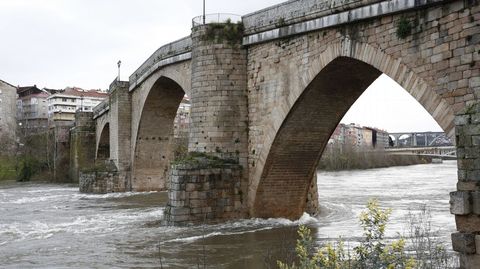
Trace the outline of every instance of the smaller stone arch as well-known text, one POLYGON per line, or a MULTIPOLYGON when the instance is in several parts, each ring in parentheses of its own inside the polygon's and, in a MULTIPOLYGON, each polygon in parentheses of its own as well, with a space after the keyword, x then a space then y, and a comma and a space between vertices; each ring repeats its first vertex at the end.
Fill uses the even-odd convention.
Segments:
POLYGON ((137 107, 138 119, 135 115, 135 122, 132 132, 134 135, 132 138, 133 151, 132 162, 132 190, 137 191, 153 191, 164 190, 166 186, 170 164, 173 159, 174 145, 173 133, 174 121, 180 103, 185 95, 185 92, 179 83, 172 79, 166 76, 160 76, 153 84, 150 88, 145 88, 141 94, 140 107, 137 107))
POLYGON ((106 160, 110 159, 110 126, 108 122, 104 125, 104 126, 100 134, 100 137, 97 144, 96 156, 96 160, 106 160))

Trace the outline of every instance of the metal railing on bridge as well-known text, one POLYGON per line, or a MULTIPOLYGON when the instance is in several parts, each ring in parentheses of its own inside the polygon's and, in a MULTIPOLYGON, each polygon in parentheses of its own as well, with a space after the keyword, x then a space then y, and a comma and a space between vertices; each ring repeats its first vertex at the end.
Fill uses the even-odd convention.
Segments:
POLYGON ((206 24, 221 23, 238 23, 242 21, 242 17, 240 15, 227 13, 213 13, 215 14, 210 14, 202 15, 195 17, 192 20, 192 26, 194 27, 206 24))

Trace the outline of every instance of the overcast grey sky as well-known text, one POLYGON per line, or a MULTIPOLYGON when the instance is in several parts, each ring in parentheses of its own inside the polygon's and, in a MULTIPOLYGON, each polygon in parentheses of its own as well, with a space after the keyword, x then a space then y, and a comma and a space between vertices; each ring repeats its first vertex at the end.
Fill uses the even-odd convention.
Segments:
MULTIPOLYGON (((74 86, 90 89, 99 88, 106 89, 117 73, 117 61, 122 60, 122 79, 126 80, 130 74, 160 46, 190 34, 191 19, 202 13, 202 0, 178 0, 174 1, 158 0, 41 0, 0 0, 0 33, 2 37, 0 44, 0 79, 15 85, 36 85, 40 87, 59 88, 74 86)), ((355 122, 365 125, 378 127, 391 131, 436 131, 441 129, 426 111, 405 91, 386 77, 382 77, 361 97, 344 118, 343 123, 355 122)), ((284 1, 281 0, 244 0, 240 1, 207 0, 206 13, 231 13, 243 15, 284 1)))

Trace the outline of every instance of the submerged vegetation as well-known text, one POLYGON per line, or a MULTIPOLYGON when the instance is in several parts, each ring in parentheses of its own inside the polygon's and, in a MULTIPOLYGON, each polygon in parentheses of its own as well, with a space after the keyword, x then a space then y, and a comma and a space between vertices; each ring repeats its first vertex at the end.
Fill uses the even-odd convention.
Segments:
POLYGON ((419 214, 409 214, 409 234, 397 240, 386 240, 385 235, 386 228, 391 213, 391 209, 381 209, 377 200, 370 200, 365 211, 360 214, 359 220, 364 232, 361 242, 351 249, 345 247, 345 242, 340 239, 335 243, 329 243, 316 249, 310 229, 301 225, 298 230, 298 238, 295 249, 296 260, 289 264, 278 260, 277 264, 280 269, 362 269, 381 268, 394 269, 398 268, 407 269, 425 269, 454 268, 456 264, 456 257, 447 252, 447 248, 437 237, 437 232, 432 230, 429 213, 424 207, 419 214))

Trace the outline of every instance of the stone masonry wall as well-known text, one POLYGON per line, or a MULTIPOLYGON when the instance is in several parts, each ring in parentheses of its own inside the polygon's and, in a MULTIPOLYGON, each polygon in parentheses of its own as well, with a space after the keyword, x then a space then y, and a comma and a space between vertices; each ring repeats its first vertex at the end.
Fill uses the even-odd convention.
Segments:
POLYGON ((457 191, 450 194, 451 213, 455 214, 455 218, 458 232, 452 235, 452 241, 453 249, 460 253, 461 268, 480 268, 480 102, 468 106, 456 116, 455 120, 456 126, 456 135, 458 166, 458 178, 457 191))
POLYGON ((172 166, 168 192, 169 200, 165 212, 165 220, 167 224, 172 225, 198 224, 219 222, 243 217, 240 185, 242 176, 242 167, 234 164, 215 167, 192 165, 185 164, 172 166))
POLYGON ((80 192, 87 193, 95 193, 99 194, 115 192, 125 192, 125 181, 121 174, 117 171, 114 163, 110 161, 105 162, 107 163, 97 164, 94 168, 88 169, 80 170, 79 175, 79 188, 80 192))
POLYGON ((70 177, 73 182, 78 182, 80 170, 85 169, 89 169, 94 166, 95 154, 95 142, 96 138, 95 129, 95 123, 93 119, 93 112, 77 112, 75 115, 75 126, 71 129, 70 138, 71 139, 70 146, 70 177))
POLYGON ((131 95, 129 92, 129 83, 124 81, 114 81, 110 86, 110 108, 109 115, 111 115, 109 124, 110 130, 110 159, 114 162, 119 174, 119 180, 125 182, 121 185, 125 187, 124 191, 130 191, 132 186, 131 181, 131 160, 130 156, 131 142, 132 104, 131 99, 131 95))
POLYGON ((191 116, 189 146, 189 151, 204 152, 227 158, 234 157, 239 159, 239 163, 246 166, 248 141, 247 132, 248 125, 247 118, 246 67, 247 58, 245 49, 241 48, 239 39, 235 45, 227 41, 217 41, 213 35, 208 33, 210 25, 196 26, 192 31, 193 46, 192 51, 192 79, 191 102, 191 116))
POLYGON ((247 193, 248 179, 248 166, 247 162, 248 150, 248 113, 246 76, 247 58, 247 51, 241 47, 242 28, 235 24, 208 24, 192 28, 192 62, 191 113, 188 152, 200 152, 226 159, 235 159, 243 168, 241 188, 243 193, 247 193), (228 36, 235 32, 239 35, 237 39, 228 36))

